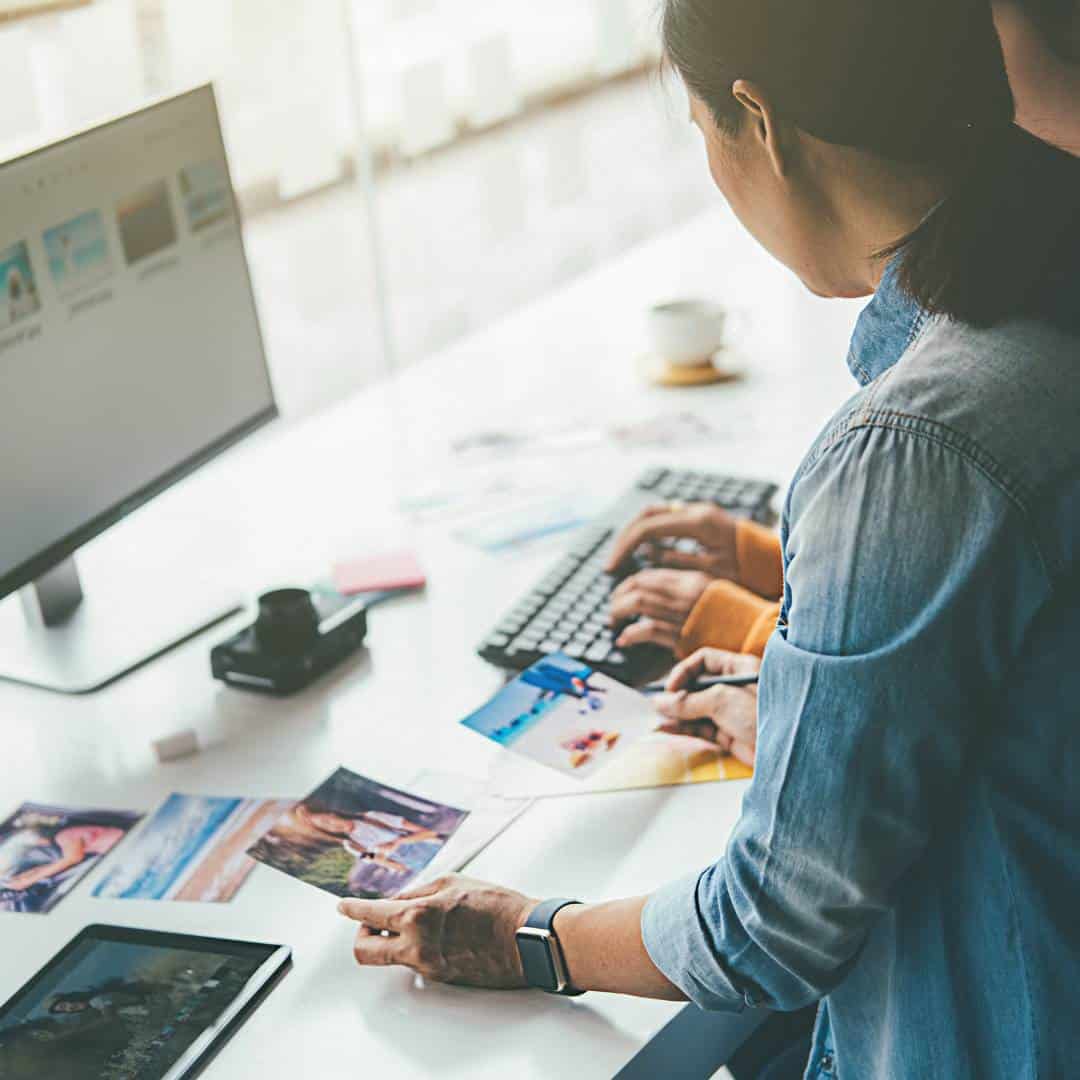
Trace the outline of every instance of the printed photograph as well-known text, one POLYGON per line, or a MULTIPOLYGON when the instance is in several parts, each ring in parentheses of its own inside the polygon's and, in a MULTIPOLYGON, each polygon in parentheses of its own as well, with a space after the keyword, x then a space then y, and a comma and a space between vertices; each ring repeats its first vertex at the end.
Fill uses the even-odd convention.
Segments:
POLYGON ((216 160, 183 168, 179 176, 179 187, 184 200, 190 228, 194 233, 231 217, 232 209, 229 185, 224 165, 216 160))
POLYGON ((263 959, 184 949, 168 949, 134 943, 97 942, 76 953, 72 964, 0 1019, 0 1075, 81 1080, 128 1080, 163 1076, 238 995, 261 964, 263 959))
POLYGON ((0 332, 16 323, 41 311, 41 304, 26 242, 19 242, 0 252, 0 279, 3 289, 3 296, 0 305, 0 332))
POLYGON ((338 897, 384 898, 402 891, 432 862, 469 815, 465 811, 405 793, 341 768, 304 800, 292 808, 248 852, 253 858, 338 897))
POLYGON ((583 780, 621 757, 633 743, 656 730, 659 718, 647 698, 619 682, 561 654, 555 654, 539 662, 509 683, 489 702, 461 723, 503 746, 534 761, 583 780))
POLYGON ((266 800, 173 794, 150 818, 121 857, 113 863, 94 889, 94 897, 109 898, 211 902, 226 902, 232 899, 256 865, 246 852, 293 804, 293 800, 266 800))
POLYGON ((50 272, 60 294, 66 296, 99 283, 112 274, 112 261, 109 253, 103 215, 94 209, 43 233, 43 240, 50 272))
POLYGON ((0 912, 46 913, 56 906, 93 867, 116 846, 142 817, 141 813, 105 810, 74 809, 40 804, 26 803, 0 825, 0 912))
POLYGON ((169 248, 177 242, 178 236, 167 184, 164 180, 146 186, 117 205, 117 221, 126 262, 129 266, 169 248))

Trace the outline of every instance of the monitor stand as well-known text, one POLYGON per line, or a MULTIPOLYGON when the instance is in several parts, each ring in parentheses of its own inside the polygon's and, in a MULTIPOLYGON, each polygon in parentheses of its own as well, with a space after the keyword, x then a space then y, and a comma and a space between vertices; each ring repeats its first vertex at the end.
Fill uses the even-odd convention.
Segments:
POLYGON ((74 559, 66 560, 0 606, 0 678, 68 694, 81 694, 96 690, 236 613, 242 606, 218 587, 185 579, 167 587, 148 590, 143 582, 109 580, 108 596, 84 595, 74 559))

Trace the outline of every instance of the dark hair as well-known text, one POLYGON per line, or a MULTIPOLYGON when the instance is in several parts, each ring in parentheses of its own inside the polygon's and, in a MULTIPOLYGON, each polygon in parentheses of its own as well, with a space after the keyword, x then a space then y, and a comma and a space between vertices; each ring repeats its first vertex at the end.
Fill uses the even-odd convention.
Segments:
POLYGON ((1080 278, 1080 161, 1024 132, 1013 123, 1015 108, 988 0, 741 0, 664 0, 662 30, 666 55, 692 94, 708 106, 721 131, 736 131, 745 113, 730 91, 737 78, 753 79, 772 95, 781 117, 815 137, 921 167, 944 180, 945 196, 917 228, 876 255, 898 258, 898 281, 926 309, 977 326, 990 326, 1019 316, 1080 322, 1066 295, 1080 278))

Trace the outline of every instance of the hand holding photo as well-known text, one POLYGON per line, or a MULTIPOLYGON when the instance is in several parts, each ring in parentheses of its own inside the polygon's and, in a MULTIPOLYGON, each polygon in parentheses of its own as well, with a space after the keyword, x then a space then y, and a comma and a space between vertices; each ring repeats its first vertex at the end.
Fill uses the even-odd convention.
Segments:
POLYGON ((374 899, 390 897, 408 886, 432 861, 468 816, 466 811, 408 794, 340 768, 310 795, 286 813, 247 853, 254 859, 339 897, 374 899))
POLYGON ((143 816, 139 813, 119 811, 72 809, 26 802, 0 826, 0 911, 43 913, 50 911, 127 833, 143 816))
POLYGON ((622 756, 634 742, 656 730, 659 720, 649 701, 636 691, 561 654, 555 654, 534 665, 511 682, 481 708, 461 723, 512 751, 564 773, 584 780, 622 756))

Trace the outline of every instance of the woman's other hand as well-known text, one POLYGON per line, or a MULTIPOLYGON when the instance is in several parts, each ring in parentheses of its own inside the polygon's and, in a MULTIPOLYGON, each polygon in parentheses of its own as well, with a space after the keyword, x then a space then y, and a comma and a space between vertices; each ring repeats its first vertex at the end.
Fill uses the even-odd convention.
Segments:
POLYGON ((760 660, 756 657, 737 654, 718 649, 704 648, 696 652, 673 669, 667 685, 668 692, 656 700, 656 707, 667 722, 659 730, 714 742, 723 752, 730 753, 745 764, 753 766, 756 754, 757 716, 757 687, 717 686, 695 692, 688 689, 696 679, 709 675, 726 676, 753 674, 760 669, 760 660))
POLYGON ((713 579, 707 574, 699 571, 660 569, 647 569, 627 578, 612 592, 611 621, 613 625, 626 625, 616 642, 620 648, 649 643, 659 645, 674 651, 691 612, 713 579))
POLYGON ((608 572, 614 573, 625 567, 637 550, 647 544, 649 561, 657 567, 699 571, 712 577, 737 580, 738 570, 736 555, 736 519, 722 508, 710 503, 668 503, 647 508, 623 530, 617 539, 607 565, 608 572), (687 539, 696 541, 703 550, 696 552, 686 552, 660 546, 661 542, 672 539, 687 539))

